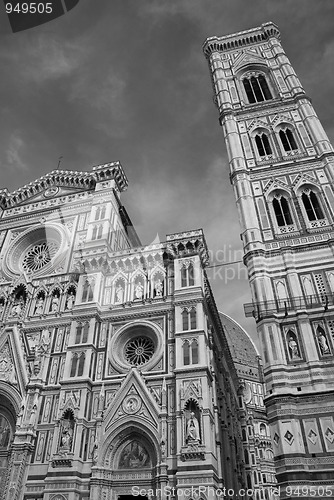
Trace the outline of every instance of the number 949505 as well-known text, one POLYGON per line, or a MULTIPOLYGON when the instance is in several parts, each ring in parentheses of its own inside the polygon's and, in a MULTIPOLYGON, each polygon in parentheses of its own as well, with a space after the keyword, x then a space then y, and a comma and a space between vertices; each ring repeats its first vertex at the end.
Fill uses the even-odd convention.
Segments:
POLYGON ((20 13, 27 14, 25 13, 34 14, 36 13, 41 14, 45 13, 48 14, 52 13, 52 2, 44 3, 31 2, 13 3, 9 3, 9 2, 5 4, 7 14, 16 13, 20 13))

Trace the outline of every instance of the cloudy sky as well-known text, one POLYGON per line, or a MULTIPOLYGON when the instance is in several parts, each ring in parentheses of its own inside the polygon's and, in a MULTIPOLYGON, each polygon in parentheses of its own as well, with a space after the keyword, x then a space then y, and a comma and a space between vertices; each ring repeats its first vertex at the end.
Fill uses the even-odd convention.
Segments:
MULTIPOLYGON (((216 110, 212 100, 212 90, 207 62, 202 53, 202 44, 206 37, 227 34, 257 26, 264 22, 273 21, 279 26, 284 46, 332 141, 334 137, 334 77, 334 0, 81 0, 77 6, 67 14, 43 26, 11 35, 7 17, 0 11, 1 44, 0 113, 1 126, 0 143, 0 188, 6 187, 11 191, 58 167, 58 157, 63 156, 61 168, 71 170, 90 170, 94 165, 117 160, 121 162, 129 179, 129 189, 123 196, 123 201, 143 243, 150 243, 158 233, 162 241, 168 233, 203 227, 213 263, 242 259, 240 233, 232 190, 229 182, 226 152, 216 110)), ((254 322, 244 318, 243 303, 251 301, 244 266, 240 264, 218 268, 209 272, 218 307, 241 323, 256 338, 254 322)))

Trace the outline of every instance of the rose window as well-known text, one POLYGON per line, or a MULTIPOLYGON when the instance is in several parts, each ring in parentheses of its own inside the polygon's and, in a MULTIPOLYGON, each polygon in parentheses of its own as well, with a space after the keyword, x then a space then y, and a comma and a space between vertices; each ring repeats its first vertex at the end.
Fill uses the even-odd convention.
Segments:
POLYGON ((139 366, 144 364, 150 360, 154 353, 154 343, 150 338, 141 336, 133 339, 128 342, 125 347, 124 355, 129 364, 135 366, 139 366))
POLYGON ((60 246, 55 242, 50 242, 45 242, 37 244, 30 248, 24 257, 22 261, 22 266, 24 270, 29 271, 38 271, 48 264, 56 254, 60 246))

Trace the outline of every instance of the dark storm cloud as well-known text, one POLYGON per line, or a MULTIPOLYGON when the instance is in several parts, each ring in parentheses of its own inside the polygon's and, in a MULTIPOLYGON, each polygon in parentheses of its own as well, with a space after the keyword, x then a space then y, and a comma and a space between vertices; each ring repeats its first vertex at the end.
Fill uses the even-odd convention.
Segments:
MULTIPOLYGON (((207 63, 200 48, 206 37, 226 34, 254 27, 268 21, 274 21, 280 28, 284 47, 332 140, 334 136, 332 99, 333 85, 334 34, 332 29, 334 6, 333 0, 254 0, 250 2, 246 0, 101 0, 81 2, 67 15, 44 26, 16 34, 1 36, 0 61, 3 70, 0 82, 2 132, 0 139, 1 186, 13 190, 57 167, 58 157, 63 156, 63 169, 88 170, 92 165, 115 160, 121 161, 129 178, 129 191, 122 197, 144 243, 152 242, 158 232, 162 241, 166 234, 203 226, 214 263, 224 260, 241 260, 241 245, 238 218, 228 174, 228 164, 216 110, 212 101, 212 90, 207 63)), ((240 264, 209 271, 218 307, 254 332, 253 322, 244 319, 242 304, 250 299, 244 267, 240 264)))

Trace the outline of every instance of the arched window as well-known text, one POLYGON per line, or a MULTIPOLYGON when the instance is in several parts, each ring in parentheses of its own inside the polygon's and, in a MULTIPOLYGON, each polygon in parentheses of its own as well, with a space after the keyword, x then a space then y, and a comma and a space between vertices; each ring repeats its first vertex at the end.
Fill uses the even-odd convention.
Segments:
POLYGON ((270 145, 268 136, 264 133, 260 133, 262 134, 258 134, 255 136, 255 140, 258 151, 259 156, 262 157, 272 154, 272 150, 270 145))
POLYGON ((184 365, 189 365, 190 363, 190 346, 188 341, 185 341, 183 345, 183 357, 184 365))
POLYGON ((292 225, 293 223, 288 203, 285 197, 283 196, 279 196, 281 197, 275 197, 273 200, 273 206, 278 226, 292 225))
POLYGON ((197 316, 196 309, 197 308, 193 307, 189 310, 185 309, 182 312, 182 329, 183 331, 188 330, 193 330, 197 328, 197 316))
POLYGON ((76 333, 75 344, 77 344, 81 343, 82 329, 83 329, 82 325, 78 325, 76 329, 76 333))
POLYGON ((100 218, 101 211, 101 207, 99 207, 96 209, 95 216, 95 220, 99 220, 100 218))
POLYGON ((191 363, 194 364, 198 364, 198 342, 195 340, 194 340, 191 345, 191 363))
POLYGON ((190 311, 190 329, 196 329, 197 327, 196 312, 196 308, 192 307, 190 311))
POLYGON ((188 320, 188 312, 185 308, 182 312, 182 330, 184 331, 189 329, 188 320))
POLYGON ((198 343, 197 339, 186 339, 183 344, 183 361, 184 365, 188 365, 197 364, 199 363, 198 343))
POLYGON ((282 143, 283 147, 286 152, 297 150, 298 148, 293 135, 292 131, 288 128, 285 130, 280 130, 279 133, 280 139, 282 143))
POLYGON ((311 190, 306 190, 308 191, 304 191, 302 195, 302 199, 309 221, 319 220, 320 219, 324 219, 324 215, 320 206, 317 195, 311 190))
POLYGON ((191 262, 187 264, 189 265, 183 265, 181 269, 181 287, 195 286, 193 285, 195 284, 194 277, 194 267, 192 263, 191 262))
POLYGON ((82 376, 83 374, 85 359, 85 354, 83 353, 81 353, 79 360, 77 376, 82 376))
POLYGON ((251 78, 247 78, 243 79, 243 83, 244 87, 249 103, 261 102, 272 99, 272 96, 266 80, 262 74, 257 76, 252 76, 251 78))
POLYGON ((87 343, 89 330, 89 323, 85 323, 83 330, 82 343, 87 343))
POLYGON ((97 227, 99 228, 98 229, 96 239, 101 239, 103 234, 103 226, 101 225, 97 227))
POLYGON ((74 353, 73 357, 72 358, 72 362, 71 366, 70 377, 75 377, 76 375, 77 370, 78 358, 77 353, 74 353))

